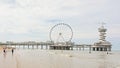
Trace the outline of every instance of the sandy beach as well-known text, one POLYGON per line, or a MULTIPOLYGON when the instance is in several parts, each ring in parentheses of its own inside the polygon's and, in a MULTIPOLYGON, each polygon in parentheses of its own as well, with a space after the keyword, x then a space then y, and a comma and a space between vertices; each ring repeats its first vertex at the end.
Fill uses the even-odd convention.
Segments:
POLYGON ((120 68, 120 60, 119 62, 120 58, 119 59, 120 55, 120 52, 111 52, 108 54, 105 53, 107 52, 93 52, 90 54, 89 52, 85 51, 62 51, 58 50, 54 51, 50 50, 38 50, 40 49, 32 50, 33 49, 26 50, 28 49, 24 50, 20 49, 19 50, 15 50, 14 54, 12 55, 13 54, 9 51, 5 54, 2 52, 0 52, 0 68, 120 68))

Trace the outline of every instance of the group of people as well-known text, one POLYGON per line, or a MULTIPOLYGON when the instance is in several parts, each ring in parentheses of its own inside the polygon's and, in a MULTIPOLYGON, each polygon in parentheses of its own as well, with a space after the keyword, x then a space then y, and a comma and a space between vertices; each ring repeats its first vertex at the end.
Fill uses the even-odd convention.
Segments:
MULTIPOLYGON (((5 48, 3 49, 4 55, 6 53, 6 49, 5 48)), ((14 49, 13 48, 11 49, 12 55, 14 53, 14 49)))

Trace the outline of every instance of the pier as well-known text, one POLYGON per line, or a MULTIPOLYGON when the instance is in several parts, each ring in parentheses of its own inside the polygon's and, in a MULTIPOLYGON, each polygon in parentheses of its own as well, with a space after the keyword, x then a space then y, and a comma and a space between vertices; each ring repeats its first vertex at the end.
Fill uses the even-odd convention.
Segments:
POLYGON ((1 41, 0 46, 2 46, 8 48, 10 47, 18 49, 35 49, 48 50, 73 50, 84 51, 85 49, 89 49, 87 50, 91 51, 91 46, 93 45, 83 44, 73 44, 69 46, 64 46, 60 47, 62 46, 57 46, 57 47, 53 44, 55 43, 45 42, 10 42, 2 43, 1 41), (55 47, 54 48, 54 46, 55 46, 55 47))
POLYGON ((53 45, 53 43, 39 42, 21 42, 17 43, 13 42, 6 43, 8 42, 4 43, 0 43, 0 46, 7 47, 19 48, 26 49, 32 49, 30 48, 35 49, 47 49, 45 50, 49 49, 50 44, 51 45, 53 45))

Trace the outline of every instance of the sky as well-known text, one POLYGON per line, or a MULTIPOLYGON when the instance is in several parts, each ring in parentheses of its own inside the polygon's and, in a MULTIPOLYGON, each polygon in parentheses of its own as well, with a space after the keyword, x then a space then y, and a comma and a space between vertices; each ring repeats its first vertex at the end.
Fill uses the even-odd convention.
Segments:
POLYGON ((113 50, 120 50, 120 35, 120 19, 119 21, 120 15, 120 4, 120 0, 0 0, 0 42, 13 41, 17 42, 30 41, 47 41, 51 40, 49 38, 50 29, 55 25, 59 23, 64 23, 70 25, 73 31, 73 36, 72 41, 76 43, 77 44, 93 44, 98 41, 99 41, 99 34, 98 29, 101 25, 102 22, 106 23, 105 26, 105 28, 107 28, 106 40, 112 43, 113 46, 112 47, 113 50))

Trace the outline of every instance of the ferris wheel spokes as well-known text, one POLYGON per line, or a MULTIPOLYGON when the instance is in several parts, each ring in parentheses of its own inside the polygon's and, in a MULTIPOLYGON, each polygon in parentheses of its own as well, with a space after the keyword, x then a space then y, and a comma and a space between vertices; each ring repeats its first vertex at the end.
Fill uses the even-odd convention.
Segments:
POLYGON ((50 40, 54 42, 55 44, 59 44, 62 43, 62 46, 64 42, 64 45, 72 40, 73 34, 72 28, 67 24, 61 23, 58 24, 52 27, 51 31, 50 29, 50 35, 49 33, 50 39, 50 40))

